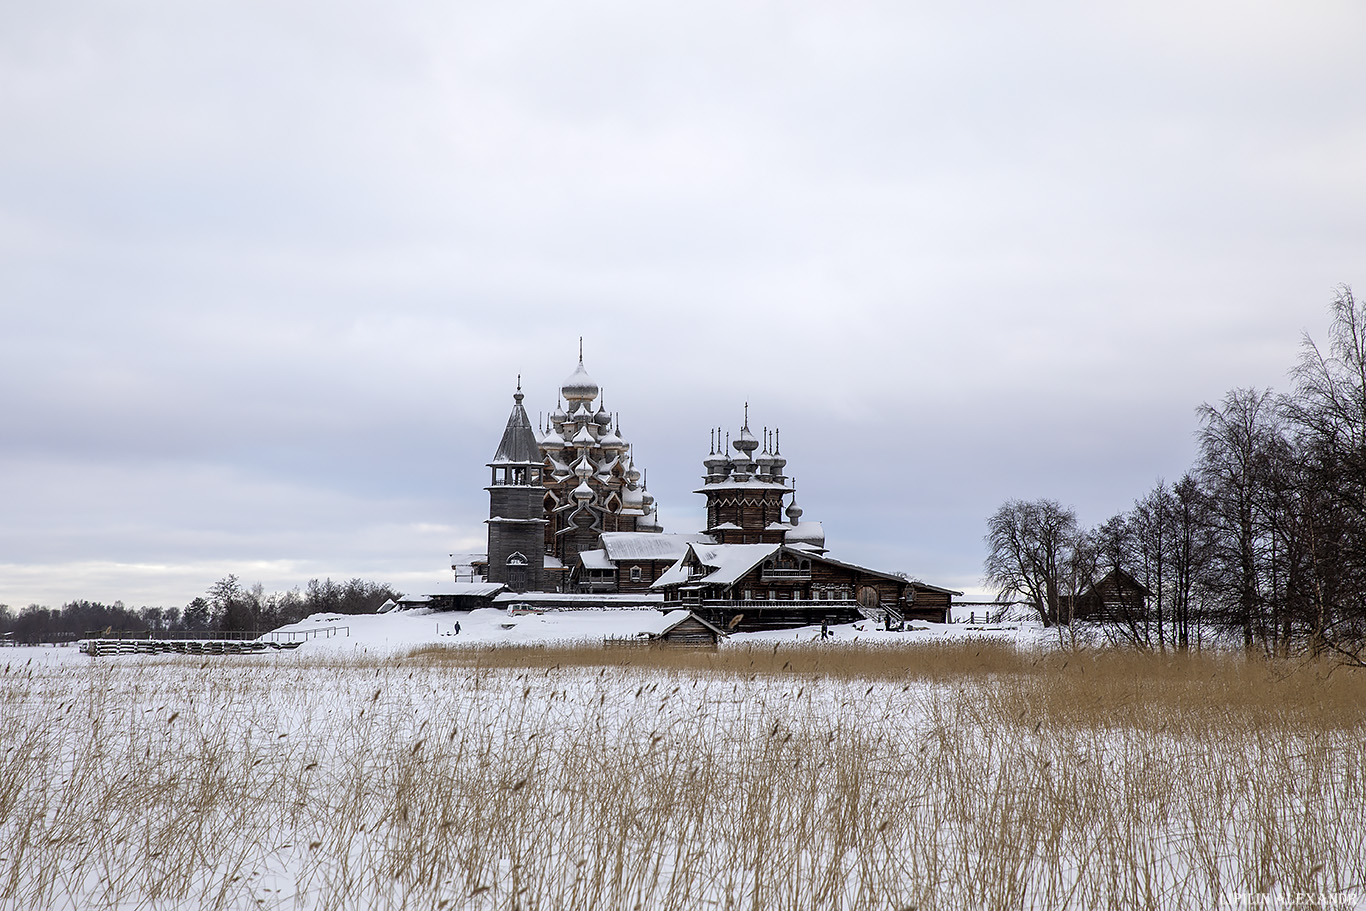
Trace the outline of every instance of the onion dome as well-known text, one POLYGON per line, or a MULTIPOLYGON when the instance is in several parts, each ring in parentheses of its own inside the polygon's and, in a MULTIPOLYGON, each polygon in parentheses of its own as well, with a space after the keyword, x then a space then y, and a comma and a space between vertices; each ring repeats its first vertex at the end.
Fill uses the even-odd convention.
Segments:
POLYGON ((550 422, 554 425, 558 425, 563 423, 567 418, 567 414, 557 399, 557 408, 549 416, 550 422))
POLYGON ((577 446, 586 447, 590 447, 596 442, 595 437, 586 425, 579 429, 569 442, 577 446))
POLYGON ((769 466, 773 464, 774 457, 770 449, 770 436, 766 427, 764 429, 764 444, 759 454, 756 458, 756 462, 761 466, 769 466))
POLYGON ((741 457, 747 460, 752 458, 751 454, 759 445, 759 441, 752 435, 747 426, 741 428, 736 438, 731 445, 735 449, 741 454, 741 457))
POLYGON ((616 433, 611 427, 606 427, 598 442, 602 449, 612 451, 620 451, 625 450, 626 444, 616 433))
POLYGON ((793 500, 787 508, 786 513, 790 523, 795 527, 800 523, 800 518, 804 511, 798 505, 794 496, 793 500))
POLYGON ((821 523, 814 521, 801 522, 784 533, 784 543, 790 545, 804 545, 823 550, 825 546, 825 535, 821 523))
POLYGON ((599 395, 599 387, 586 371, 581 357, 576 370, 566 379, 561 388, 561 394, 567 402, 590 402, 599 395))
POLYGON ((583 503, 592 499, 594 495, 592 488, 589 486, 586 480, 581 480, 580 482, 572 492, 572 496, 577 500, 583 503))
POLYGON ((641 478, 641 472, 635 467, 633 463, 629 461, 623 462, 626 466, 625 476, 628 482, 635 485, 641 478))
POLYGON ((655 502, 653 496, 646 489, 642 488, 641 491, 641 497, 643 509, 650 510, 654 503, 655 502))
POLYGON ((594 422, 600 427, 604 429, 608 428, 612 422, 611 415, 606 411, 604 406, 600 406, 593 418, 594 422))
POLYGON ((781 470, 786 466, 786 459, 780 455, 780 430, 775 428, 773 435, 773 450, 771 460, 772 467, 777 474, 781 474, 781 470))
POLYGON ((748 460, 752 459, 752 453, 759 447, 759 442, 750 431, 748 425, 748 403, 745 407, 745 420, 736 438, 731 444, 734 449, 741 454, 741 458, 748 460))
POLYGON ((595 467, 585 451, 573 466, 574 473, 581 479, 586 479, 594 473, 595 467))
POLYGON ((552 477, 558 481, 562 481, 571 476, 571 470, 565 463, 561 461, 552 454, 548 455, 552 477))
POLYGON ((726 474, 726 467, 729 461, 725 454, 723 445, 720 440, 721 432, 717 427, 711 433, 711 442, 708 457, 702 461, 707 471, 706 480, 709 482, 723 480, 726 474))

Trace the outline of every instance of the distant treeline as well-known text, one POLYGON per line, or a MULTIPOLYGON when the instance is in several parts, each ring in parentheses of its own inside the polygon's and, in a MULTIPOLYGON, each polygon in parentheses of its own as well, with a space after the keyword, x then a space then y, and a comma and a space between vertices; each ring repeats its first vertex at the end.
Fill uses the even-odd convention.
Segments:
POLYGON ((1075 629, 1079 620, 1095 624, 1109 638, 1151 649, 1188 649, 1216 639, 1273 655, 1334 653, 1354 664, 1366 664, 1366 306, 1356 302, 1350 288, 1342 285, 1333 299, 1328 345, 1322 348, 1306 335, 1288 394, 1245 388, 1231 390, 1219 404, 1199 407, 1198 458, 1176 483, 1159 482, 1129 509, 1090 529, 1079 527, 1074 511, 1051 499, 1006 502, 988 521, 985 579, 1002 593, 1026 598, 1045 622, 1075 629))
POLYGON ((260 582, 245 587, 234 574, 213 583, 204 595, 194 598, 183 608, 142 607, 134 610, 117 601, 111 605, 83 600, 72 601, 55 609, 33 604, 15 614, 10 607, 0 604, 0 634, 8 641, 27 643, 72 641, 98 631, 266 631, 316 613, 358 614, 375 612, 386 600, 399 598, 402 594, 387 584, 356 578, 346 582, 311 579, 305 588, 267 594, 260 582))

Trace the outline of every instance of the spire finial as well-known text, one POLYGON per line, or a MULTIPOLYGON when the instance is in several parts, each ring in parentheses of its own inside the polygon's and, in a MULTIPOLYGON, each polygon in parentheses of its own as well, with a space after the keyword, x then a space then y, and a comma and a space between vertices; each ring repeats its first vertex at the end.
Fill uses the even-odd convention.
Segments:
POLYGON ((748 429, 748 404, 747 400, 744 404, 744 420, 743 429, 748 429))
POLYGON ((579 364, 582 365, 583 361, 583 338, 581 335, 579 338, 579 364))
POLYGON ((774 432, 775 446, 775 455, 780 455, 780 429, 776 427, 774 432))
POLYGON ((709 455, 715 455, 715 430, 711 429, 709 432, 709 455))
POLYGON ((521 392, 521 376, 519 372, 517 375, 517 391, 521 392))

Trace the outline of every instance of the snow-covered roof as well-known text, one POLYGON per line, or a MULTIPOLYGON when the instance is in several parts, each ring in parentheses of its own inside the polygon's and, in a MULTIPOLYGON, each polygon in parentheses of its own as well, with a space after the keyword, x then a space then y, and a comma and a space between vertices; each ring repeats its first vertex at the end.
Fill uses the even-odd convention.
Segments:
POLYGON ((715 530, 744 530, 741 526, 732 522, 726 522, 712 527, 715 530))
POLYGON ((613 604, 630 605, 662 603, 663 596, 658 594, 623 594, 613 593, 585 594, 542 592, 504 592, 493 599, 496 605, 504 606, 510 603, 525 602, 529 603, 546 602, 562 605, 572 605, 576 607, 590 608, 596 605, 609 605, 613 604))
POLYGON ((663 627, 656 635, 662 637, 681 624, 692 619, 709 629, 719 637, 728 637, 729 633, 687 609, 678 609, 666 613, 663 617, 663 627))
POLYGON ((690 581, 696 584, 717 585, 731 585, 780 548, 780 544, 711 544, 691 543, 688 548, 699 564, 712 571, 702 576, 690 577, 687 568, 687 553, 682 557, 653 583, 651 588, 659 588, 690 581))
POLYGON ((801 544, 811 544, 820 547, 824 547, 825 541, 825 534, 821 523, 807 520, 801 522, 794 527, 789 527, 784 536, 784 541, 792 545, 801 544))
POLYGON ((426 603, 434 597, 449 596, 490 597, 505 589, 505 585, 501 583, 479 582, 458 582, 440 581, 422 587, 421 593, 402 597, 399 601, 403 604, 426 603))
POLYGON ((515 402, 497 451, 491 464, 535 464, 541 461, 539 441, 535 432, 521 403, 523 397, 520 390, 514 396, 515 402))
POLYGON ((779 550, 780 544, 719 544, 715 545, 691 545, 701 565, 711 568, 713 572, 697 581, 704 584, 729 585, 733 583, 769 556, 779 550))
POLYGON ((702 488, 692 492, 697 493, 705 493, 721 489, 769 489, 786 491, 790 492, 793 489, 784 483, 759 480, 753 480, 737 481, 728 479, 715 482, 709 482, 702 488))
POLYGON ((608 558, 607 551, 603 549, 580 551, 579 557, 583 567, 587 569, 608 570, 616 569, 614 565, 608 558))
POLYGON ((662 573, 658 579, 650 585, 651 589, 663 588, 688 581, 689 577, 688 570, 684 563, 682 557, 662 573))
POLYGON ((630 560, 676 560, 684 556, 690 543, 713 543, 712 537, 704 534, 666 534, 643 532, 606 532, 599 537, 608 558, 613 561, 630 560))

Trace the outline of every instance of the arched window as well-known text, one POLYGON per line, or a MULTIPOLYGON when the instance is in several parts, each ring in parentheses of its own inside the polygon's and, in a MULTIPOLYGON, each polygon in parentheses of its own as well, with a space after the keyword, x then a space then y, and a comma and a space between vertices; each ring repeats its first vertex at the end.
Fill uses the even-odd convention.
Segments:
POLYGON ((520 591, 525 589, 527 585, 527 572, 528 562, 526 557, 519 552, 514 552, 507 558, 506 565, 508 586, 515 591, 520 591))

